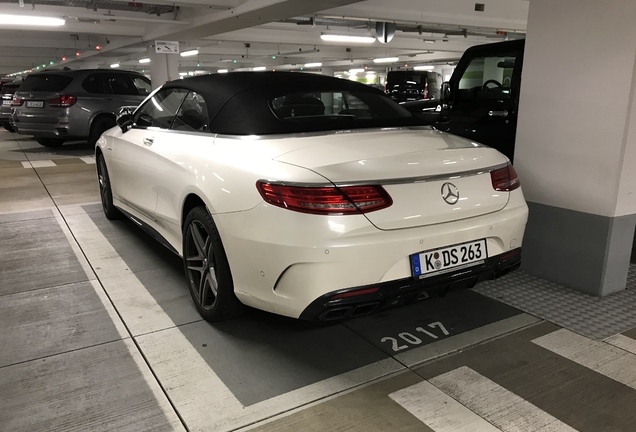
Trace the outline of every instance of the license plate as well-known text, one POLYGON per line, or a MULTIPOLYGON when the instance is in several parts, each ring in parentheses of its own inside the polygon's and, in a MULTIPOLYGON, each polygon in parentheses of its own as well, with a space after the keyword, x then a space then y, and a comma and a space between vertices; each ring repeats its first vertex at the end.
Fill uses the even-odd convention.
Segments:
POLYGON ((12 101, 10 100, 3 100, 2 103, 3 106, 7 106, 11 105, 12 101))
POLYGON ((431 250, 411 255, 411 260, 413 276, 423 278, 452 271, 482 263, 488 257, 486 243, 485 239, 475 241, 431 250))
POLYGON ((42 101, 26 101, 25 106, 29 108, 41 108, 44 106, 44 102, 42 101))

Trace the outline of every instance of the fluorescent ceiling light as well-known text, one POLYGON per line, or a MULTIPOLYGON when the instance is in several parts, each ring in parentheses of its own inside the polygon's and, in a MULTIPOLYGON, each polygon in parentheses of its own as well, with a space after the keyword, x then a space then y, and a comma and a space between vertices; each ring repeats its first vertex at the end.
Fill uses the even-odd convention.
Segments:
POLYGON ((144 64, 149 63, 151 61, 150 58, 143 58, 139 60, 139 63, 144 64))
POLYGON ((193 49, 195 50, 190 50, 181 52, 180 55, 180 56, 184 57, 195 56, 193 55, 198 55, 199 53, 198 49, 193 49))
POLYGON ((219 73, 228 73, 228 69, 220 69, 216 72, 219 73))
POLYGON ((179 72, 179 75, 182 76, 187 76, 188 74, 188 72, 179 72))
POLYGON ((379 58, 373 59, 373 62, 376 63, 390 63, 397 62, 399 59, 399 57, 388 57, 386 58, 379 58))
POLYGON ((434 39, 423 39, 424 42, 430 44, 432 44, 436 42, 434 39))
POLYGON ((433 70, 434 68, 434 66, 432 65, 424 65, 420 66, 416 66, 415 65, 414 70, 433 70))
POLYGON ((118 63, 113 63, 115 64, 111 64, 110 67, 112 68, 116 68, 120 67, 120 64, 118 63))
POLYGON ((323 63, 317 62, 313 63, 308 63, 304 64, 304 67, 310 68, 317 67, 321 67, 323 63))
POLYGON ((266 67, 264 66, 261 66, 257 67, 253 67, 252 70, 255 71, 265 71, 266 69, 266 67))
POLYGON ((14 15, 0 14, 0 24, 18 25, 35 26, 61 26, 65 24, 65 19, 60 18, 37 16, 14 15))
POLYGON ((365 69, 361 68, 353 68, 355 69, 350 69, 349 72, 350 74, 354 74, 361 73, 365 72, 365 69))
POLYGON ((361 36, 341 35, 325 34, 321 34, 321 39, 325 41, 334 42, 346 42, 369 43, 373 43, 376 39, 370 36, 361 36))

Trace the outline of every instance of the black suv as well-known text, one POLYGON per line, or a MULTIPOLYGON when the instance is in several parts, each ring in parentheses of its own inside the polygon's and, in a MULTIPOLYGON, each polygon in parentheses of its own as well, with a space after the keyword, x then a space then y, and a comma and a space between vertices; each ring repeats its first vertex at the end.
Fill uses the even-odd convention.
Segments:
POLYGON ((0 111, 0 124, 7 130, 14 133, 14 130, 10 123, 12 108, 11 106, 14 93, 21 84, 17 82, 9 82, 1 85, 0 88, 0 98, 1 102, 0 111))
POLYGON ((423 71, 407 70, 405 71, 389 71, 387 75, 386 88, 386 92, 390 97, 399 102, 426 99, 437 99, 440 95, 440 88, 442 83, 440 74, 430 71, 423 71))
POLYGON ((34 136, 39 144, 49 147, 60 146, 66 141, 87 139, 92 146, 104 131, 116 125, 115 118, 121 107, 138 105, 151 91, 150 80, 138 73, 132 71, 98 70, 45 71, 27 76, 14 95, 12 105, 13 110, 12 123, 18 133, 34 136))

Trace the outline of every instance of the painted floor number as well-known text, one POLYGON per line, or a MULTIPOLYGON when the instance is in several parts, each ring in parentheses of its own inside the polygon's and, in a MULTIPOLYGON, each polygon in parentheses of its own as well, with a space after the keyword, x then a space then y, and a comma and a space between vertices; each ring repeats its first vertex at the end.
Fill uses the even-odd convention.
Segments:
MULTIPOLYGON (((419 333, 417 335, 409 332, 402 332, 398 334, 398 338, 390 337, 383 337, 380 342, 391 342, 392 350, 396 352, 409 348, 409 345, 418 345, 424 342, 419 336, 422 334, 429 338, 438 339, 440 336, 422 327, 418 327, 414 330, 419 333), (406 344, 402 343, 406 341, 406 344)), ((444 336, 448 336, 449 333, 443 324, 440 321, 431 323, 426 326, 436 331, 437 333, 442 332, 444 336)))

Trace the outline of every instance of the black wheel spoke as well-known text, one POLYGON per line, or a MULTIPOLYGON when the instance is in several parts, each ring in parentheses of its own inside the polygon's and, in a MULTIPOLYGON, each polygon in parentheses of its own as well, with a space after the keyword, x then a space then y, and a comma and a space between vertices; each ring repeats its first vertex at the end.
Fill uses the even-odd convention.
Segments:
POLYGON ((202 260, 205 256, 206 249, 207 239, 204 240, 202 236, 198 226, 193 222, 190 226, 190 233, 195 246, 199 255, 202 260))

